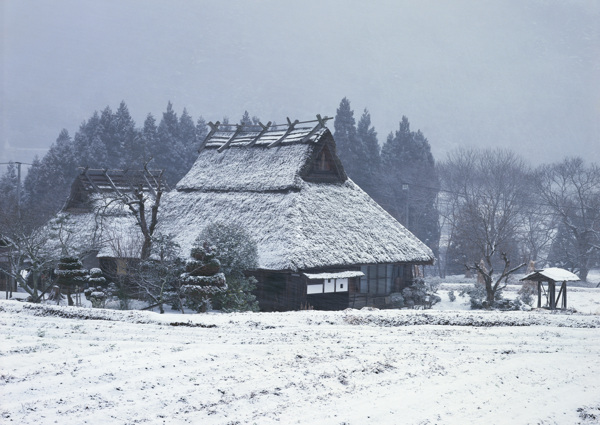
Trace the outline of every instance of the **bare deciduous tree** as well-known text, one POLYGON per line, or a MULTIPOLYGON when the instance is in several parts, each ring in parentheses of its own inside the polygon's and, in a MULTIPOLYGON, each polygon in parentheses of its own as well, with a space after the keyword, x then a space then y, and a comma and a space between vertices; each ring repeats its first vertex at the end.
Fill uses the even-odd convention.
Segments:
MULTIPOLYGON (((143 260, 148 259, 151 255, 154 232, 158 223, 158 213, 162 196, 165 189, 162 179, 162 172, 149 171, 145 165, 143 172, 135 173, 122 172, 122 177, 128 181, 126 187, 119 187, 111 181, 107 173, 107 179, 111 182, 113 190, 101 193, 102 200, 96 207, 96 221, 101 232, 106 232, 106 217, 121 214, 121 207, 125 209, 134 220, 141 233, 142 240, 141 249, 136 256, 143 260)), ((119 244, 123 243, 122 237, 115 239, 109 234, 109 244, 119 244)), ((119 246, 119 251, 124 247, 119 246)))
POLYGON ((569 268, 577 272, 581 280, 586 281, 589 270, 596 263, 600 249, 600 168, 595 163, 587 166, 581 158, 569 158, 559 163, 542 167, 538 170, 536 181, 538 190, 544 201, 551 209, 560 223, 554 243, 554 256, 551 260, 557 265, 569 268))
POLYGON ((52 268, 57 259, 57 253, 50 251, 47 246, 48 234, 47 229, 43 228, 37 228, 27 233, 14 232, 11 236, 3 235, 0 236, 8 248, 6 253, 9 261, 9 267, 6 269, 0 267, 0 272, 12 279, 23 289, 29 294, 31 302, 40 302, 43 296, 49 291, 52 286, 52 281, 44 273, 52 268))
POLYGON ((442 181, 450 199, 451 205, 445 217, 448 221, 453 233, 452 249, 463 261, 466 267, 479 273, 483 280, 486 290, 487 306, 492 307, 498 291, 502 289, 507 277, 526 264, 511 265, 511 258, 518 256, 517 241, 523 230, 524 207, 527 194, 523 183, 528 177, 528 168, 522 160, 510 151, 498 150, 461 149, 449 154, 448 158, 440 168, 443 173, 442 181))

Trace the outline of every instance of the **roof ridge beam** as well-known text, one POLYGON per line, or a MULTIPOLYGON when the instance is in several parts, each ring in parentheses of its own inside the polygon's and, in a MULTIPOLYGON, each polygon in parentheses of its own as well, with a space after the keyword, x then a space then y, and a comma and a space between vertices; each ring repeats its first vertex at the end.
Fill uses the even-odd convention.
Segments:
POLYGON ((115 191, 120 197, 124 197, 124 196, 119 190, 116 186, 113 181, 107 173, 108 169, 103 169, 103 173, 108 180, 110 184, 115 191))
MULTIPOLYGON (((314 123, 320 121, 317 119, 315 120, 300 121, 296 124, 303 124, 314 123)), ((322 117, 323 123, 324 127, 326 122, 327 121, 333 119, 333 117, 324 117, 323 119, 322 117)), ((280 124, 278 124, 272 127, 278 127, 286 125, 289 125, 289 121, 288 119, 288 123, 280 124)))
POLYGON ((148 185, 150 191, 156 198, 157 194, 153 186, 149 180, 147 176, 147 174, 151 174, 147 171, 149 170, 144 169, 142 172, 142 174, 145 180, 148 185))
POLYGON ((82 173, 87 179, 94 189, 99 193, 101 193, 101 191, 99 187, 95 184, 88 174, 88 167, 85 167, 82 173))

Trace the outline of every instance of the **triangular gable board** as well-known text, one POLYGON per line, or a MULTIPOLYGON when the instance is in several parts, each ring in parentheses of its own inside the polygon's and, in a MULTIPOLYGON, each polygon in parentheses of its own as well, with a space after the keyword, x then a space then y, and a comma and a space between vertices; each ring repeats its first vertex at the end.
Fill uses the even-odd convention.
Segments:
POLYGON ((61 210, 65 212, 76 213, 83 213, 90 212, 92 209, 91 205, 89 201, 89 191, 81 180, 81 176, 79 174, 73 182, 71 186, 70 194, 65 204, 61 210))
POLYGON ((326 132, 319 140, 305 164, 301 173, 301 177, 306 181, 315 182, 338 183, 343 183, 348 179, 341 162, 335 152, 335 143, 330 132, 326 132))

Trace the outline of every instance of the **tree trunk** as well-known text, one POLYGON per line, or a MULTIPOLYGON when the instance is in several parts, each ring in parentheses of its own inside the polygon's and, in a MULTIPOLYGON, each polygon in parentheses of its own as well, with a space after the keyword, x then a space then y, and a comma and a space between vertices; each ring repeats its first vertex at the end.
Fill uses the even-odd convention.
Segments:
POLYGON ((72 289, 68 288, 67 293, 68 304, 69 306, 73 306, 74 304, 73 300, 71 296, 71 290, 72 289))
POLYGON ((494 305, 495 299, 495 292, 491 284, 486 282, 485 286, 486 288, 486 293, 487 309, 492 309, 494 305))
POLYGON ((581 281, 585 282, 587 281, 587 277, 589 272, 589 268, 585 265, 582 264, 578 275, 581 281))
POLYGON ((144 241, 141 252, 141 261, 146 260, 150 257, 152 245, 152 238, 148 236, 144 235, 144 241))
POLYGON ((35 303, 39 302, 40 295, 39 297, 38 292, 38 278, 36 273, 35 272, 31 272, 32 282, 33 287, 32 296, 33 302, 35 303))

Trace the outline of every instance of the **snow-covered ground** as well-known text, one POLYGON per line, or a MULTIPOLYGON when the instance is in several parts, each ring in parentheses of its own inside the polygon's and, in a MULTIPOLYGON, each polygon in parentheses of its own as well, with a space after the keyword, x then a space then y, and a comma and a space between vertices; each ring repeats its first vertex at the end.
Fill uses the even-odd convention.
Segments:
MULTIPOLYGON (((545 311, 519 312, 476 312, 454 309, 418 311, 412 310, 222 314, 180 315, 36 305, 12 301, 0 301, 2 344, 0 348, 0 422, 19 424, 273 424, 585 424, 600 423, 600 315, 552 313, 545 311)), ((600 290, 589 290, 582 298, 600 300, 600 290)), ((460 298, 451 304, 444 294, 442 306, 460 306, 460 298)), ((569 301, 579 312, 575 291, 569 301)))

